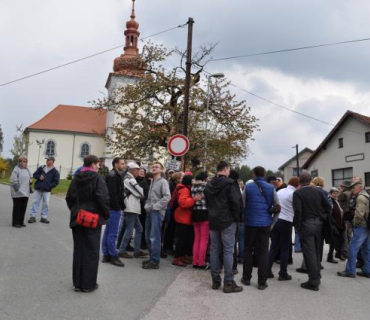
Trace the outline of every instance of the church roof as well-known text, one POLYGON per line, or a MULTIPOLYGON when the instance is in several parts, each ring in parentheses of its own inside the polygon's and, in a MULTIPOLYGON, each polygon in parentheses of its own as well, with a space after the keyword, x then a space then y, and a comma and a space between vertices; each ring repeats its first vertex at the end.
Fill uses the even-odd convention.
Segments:
POLYGON ((66 105, 59 105, 40 120, 27 127, 28 130, 41 130, 62 131, 95 134, 105 134, 106 130, 106 111, 87 107, 66 105))

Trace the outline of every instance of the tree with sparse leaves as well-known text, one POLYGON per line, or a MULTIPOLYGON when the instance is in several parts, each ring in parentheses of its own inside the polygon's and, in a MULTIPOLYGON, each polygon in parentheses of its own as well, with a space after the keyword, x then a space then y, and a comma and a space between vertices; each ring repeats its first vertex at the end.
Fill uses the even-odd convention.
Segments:
POLYGON ((13 166, 17 164, 18 162, 19 157, 26 154, 27 150, 28 142, 28 137, 25 132, 25 129, 23 128, 23 124, 19 125, 21 126, 16 125, 16 132, 17 132, 14 138, 13 147, 10 151, 13 156, 13 166))
MULTIPOLYGON (((106 137, 107 146, 110 146, 113 154, 124 154, 126 158, 137 159, 146 159, 151 155, 166 152, 168 138, 175 134, 182 133, 185 84, 185 61, 186 53, 177 49, 169 50, 161 46, 149 43, 144 46, 141 58, 145 67, 145 72, 136 83, 127 85, 118 89, 112 96, 92 101, 93 105, 99 109, 114 110, 116 117, 121 120, 116 122, 111 129, 113 134, 106 137), (178 54, 180 58, 179 65, 167 70, 161 64, 173 54, 178 54)), ((227 160, 232 163, 236 163, 247 157, 248 150, 247 145, 257 127, 257 119, 250 114, 250 108, 246 106, 245 101, 237 101, 232 93, 228 89, 229 83, 225 80, 214 80, 210 87, 210 100, 208 118, 208 130, 206 131, 207 114, 206 109, 207 94, 205 89, 206 83, 204 67, 214 47, 212 44, 200 48, 199 52, 193 56, 193 67, 191 77, 188 136, 190 142, 189 159, 197 158, 204 162, 204 150, 206 135, 208 135, 207 162, 208 168, 213 169, 219 160, 227 160)))

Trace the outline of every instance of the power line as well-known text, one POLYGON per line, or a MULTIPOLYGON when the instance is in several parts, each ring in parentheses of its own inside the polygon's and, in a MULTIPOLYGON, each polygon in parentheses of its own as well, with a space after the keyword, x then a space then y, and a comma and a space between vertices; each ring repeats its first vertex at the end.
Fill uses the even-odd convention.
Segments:
POLYGON ((231 60, 232 59, 245 58, 257 56, 274 54, 288 52, 318 48, 323 47, 340 45, 354 43, 368 41, 370 40, 370 38, 365 38, 361 39, 358 39, 339 42, 329 43, 316 45, 306 46, 294 48, 277 50, 273 51, 263 52, 251 54, 234 56, 228 57, 218 58, 209 60, 210 62, 217 61, 231 60))
MULTIPOLYGON (((77 63, 97 56, 123 47, 125 45, 121 45, 102 51, 98 52, 94 54, 66 63, 60 65, 55 67, 51 68, 35 73, 4 83, 0 84, 0 88, 1 87, 17 82, 33 77, 58 69, 65 67, 69 65, 77 63)), ((185 27, 188 24, 186 23, 182 25, 181 25, 168 29, 164 30, 140 39, 140 41, 144 41, 146 39, 171 31, 176 29, 185 27)))

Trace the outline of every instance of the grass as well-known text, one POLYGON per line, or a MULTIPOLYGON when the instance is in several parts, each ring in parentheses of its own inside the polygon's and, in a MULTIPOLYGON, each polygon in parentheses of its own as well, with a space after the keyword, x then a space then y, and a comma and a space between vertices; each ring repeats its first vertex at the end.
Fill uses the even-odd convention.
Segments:
POLYGON ((10 177, 8 176, 9 177, 0 178, 0 183, 7 184, 9 184, 9 181, 10 177))

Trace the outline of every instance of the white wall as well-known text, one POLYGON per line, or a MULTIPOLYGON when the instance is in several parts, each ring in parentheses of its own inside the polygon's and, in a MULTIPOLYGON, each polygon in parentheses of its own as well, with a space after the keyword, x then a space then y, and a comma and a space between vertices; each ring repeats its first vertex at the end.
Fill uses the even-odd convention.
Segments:
MULTIPOLYGON (((293 178, 293 169, 296 169, 297 165, 296 164, 296 159, 295 159, 291 161, 284 167, 284 181, 287 183, 292 176, 293 178)), ((313 153, 310 151, 306 150, 306 151, 299 155, 299 167, 302 168, 302 167, 311 155, 313 153)))
POLYGON ((39 149, 36 140, 42 141, 44 139, 45 141, 40 150, 40 158, 39 165, 45 164, 45 157, 46 145, 49 140, 53 140, 56 144, 55 167, 61 171, 61 178, 65 179, 72 167, 72 171, 73 171, 83 164, 83 159, 80 157, 81 147, 83 143, 88 143, 90 146, 90 154, 100 157, 104 156, 105 146, 104 140, 100 137, 95 135, 87 135, 70 133, 62 133, 47 131, 29 131, 28 162, 29 167, 32 172, 36 170, 38 161, 39 149))

